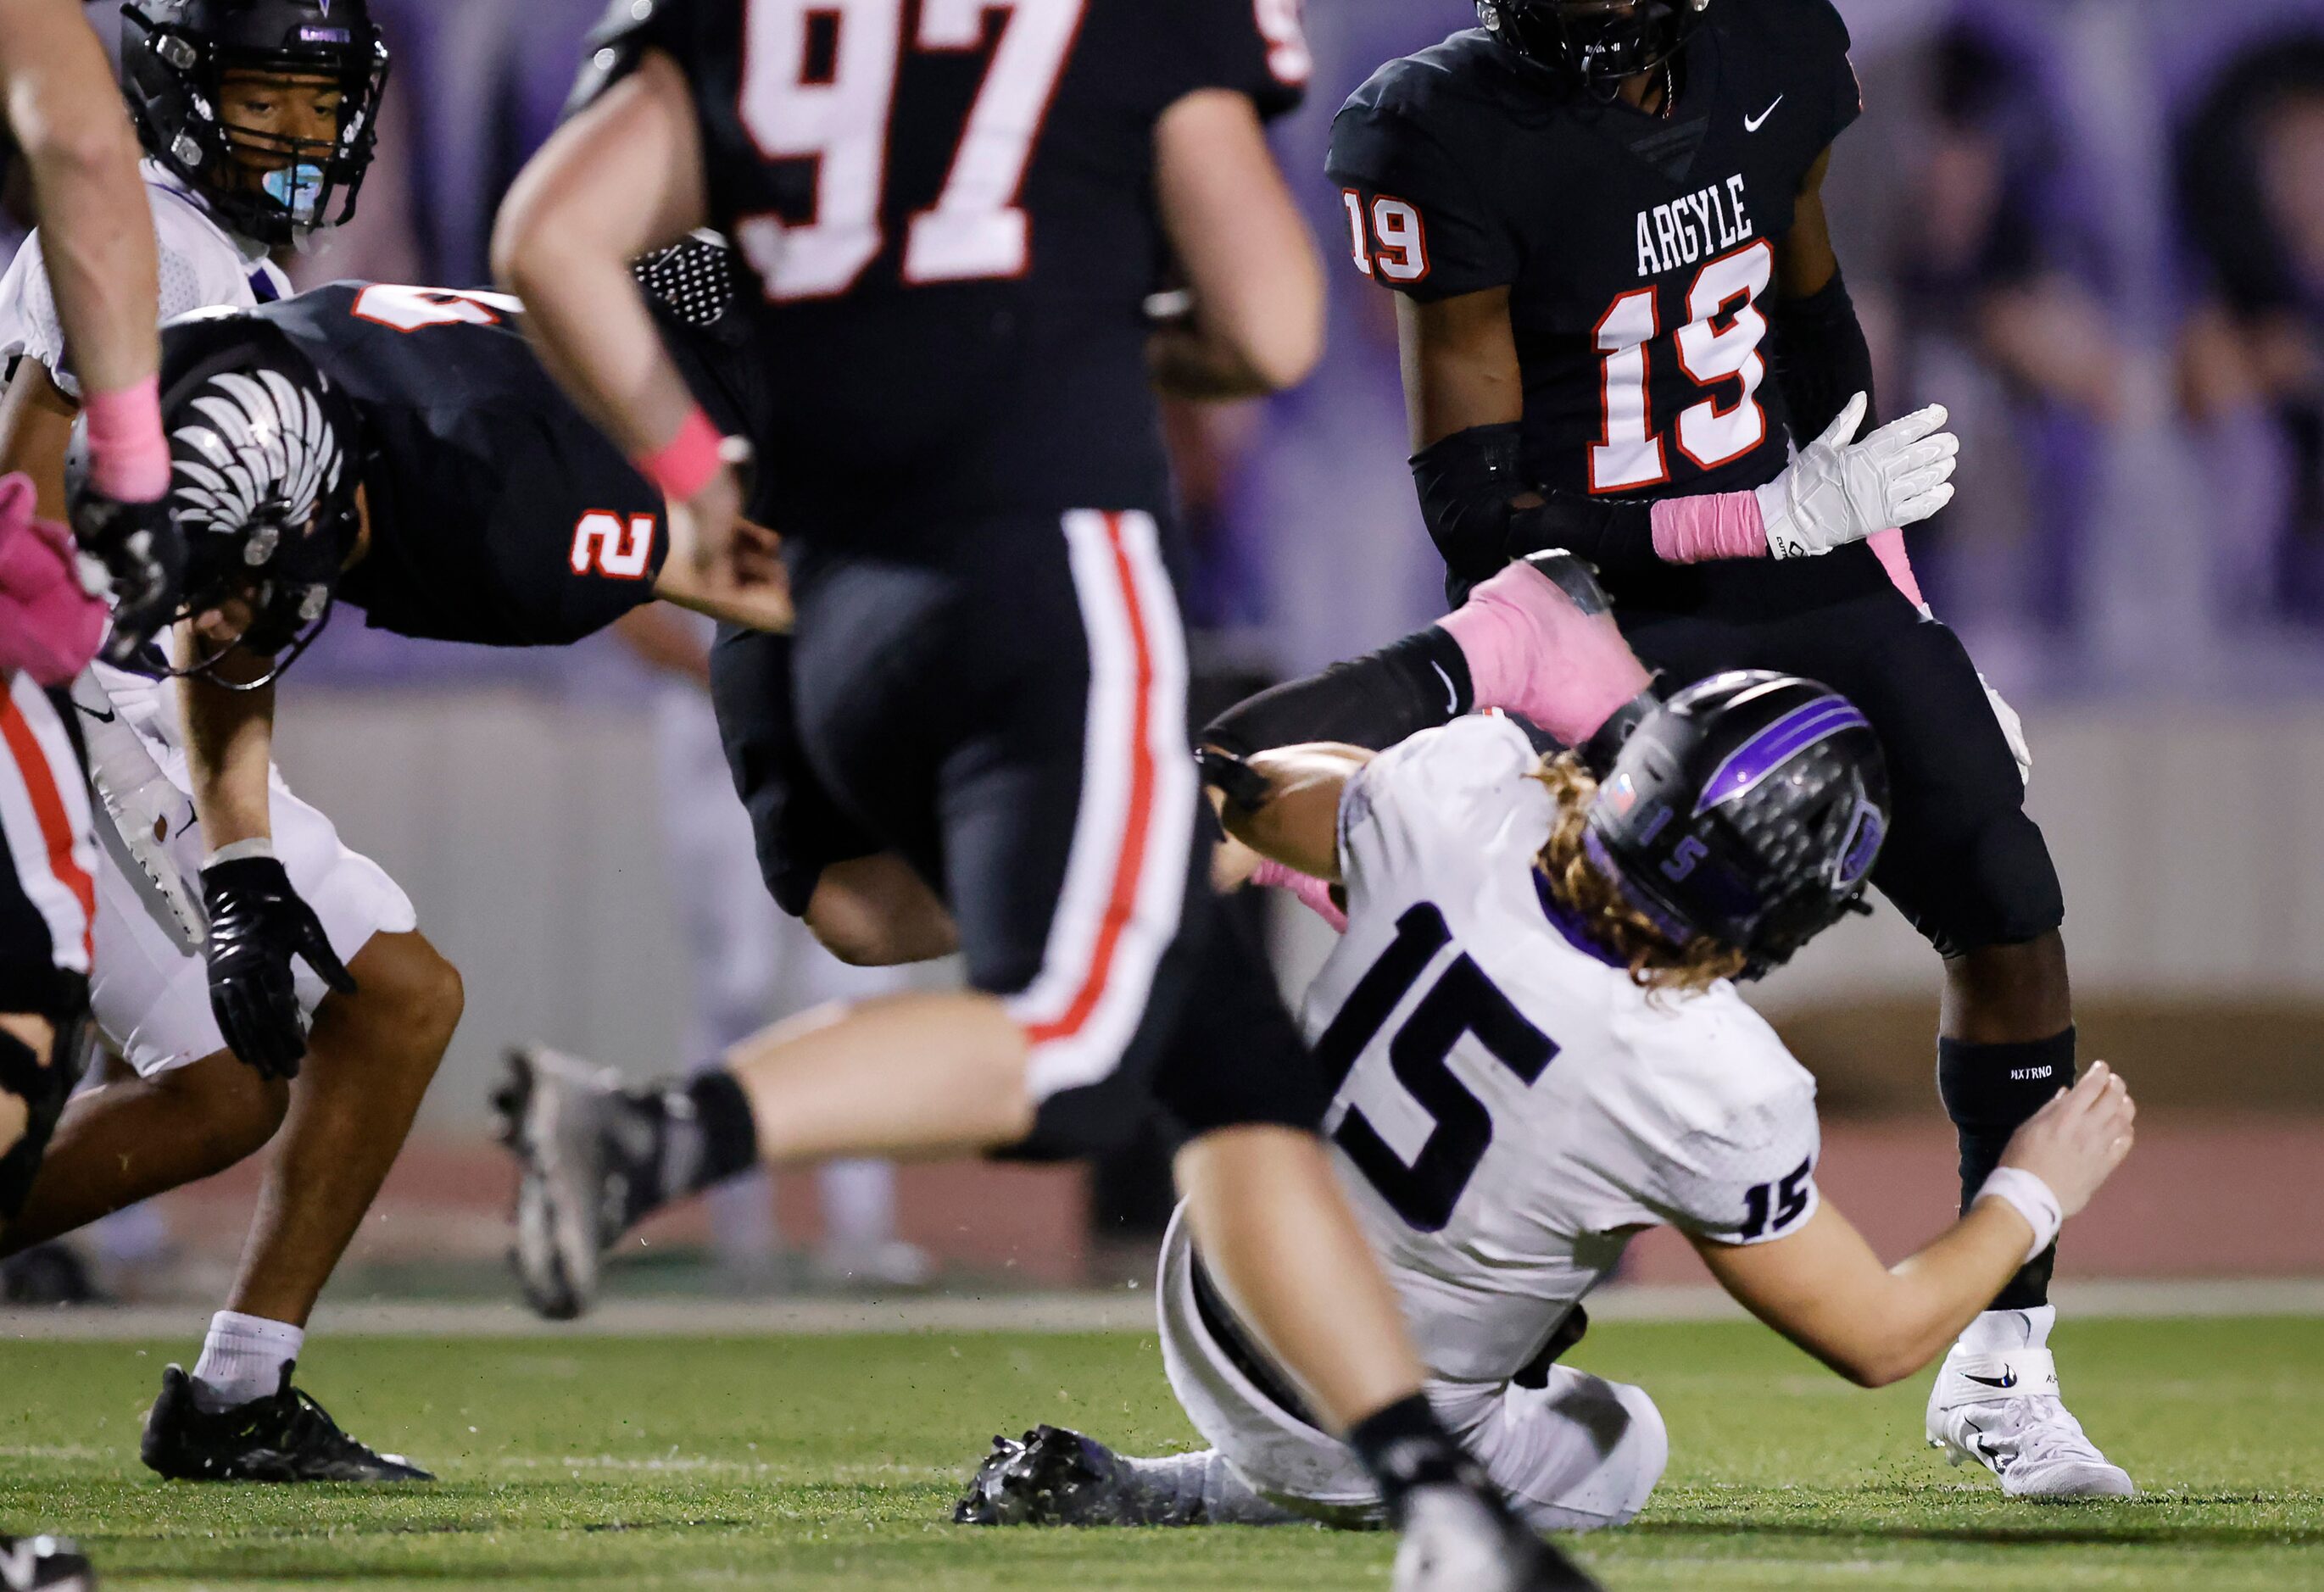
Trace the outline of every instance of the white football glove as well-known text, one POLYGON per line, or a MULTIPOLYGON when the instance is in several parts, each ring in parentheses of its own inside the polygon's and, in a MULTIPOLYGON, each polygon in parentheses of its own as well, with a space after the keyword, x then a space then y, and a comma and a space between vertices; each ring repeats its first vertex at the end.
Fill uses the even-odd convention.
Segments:
POLYGON ((1805 447, 1778 477, 1756 490, 1772 555, 1775 559, 1818 556, 1888 529, 1904 527, 1932 516, 1951 500, 1958 438, 1942 428, 1949 415, 1941 405, 1933 405, 1882 427, 1860 442, 1850 442, 1869 407, 1868 395, 1859 391, 1821 437, 1805 447))

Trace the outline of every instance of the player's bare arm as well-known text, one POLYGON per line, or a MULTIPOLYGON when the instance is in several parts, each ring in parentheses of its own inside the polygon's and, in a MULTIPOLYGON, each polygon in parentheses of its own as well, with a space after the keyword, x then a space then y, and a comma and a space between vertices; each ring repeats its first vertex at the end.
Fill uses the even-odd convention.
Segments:
POLYGON ((1149 342, 1149 361, 1157 387, 1182 397, 1221 398, 1259 395, 1296 385, 1311 371, 1323 348, 1324 301, 1320 262, 1268 145, 1257 109, 1246 95, 1217 87, 1190 94, 1166 111, 1156 127, 1156 182, 1160 216, 1193 296, 1189 316, 1157 330, 1149 342))
POLYGON ((23 360, 0 401, 0 474, 23 473, 33 483, 37 496, 36 512, 50 519, 61 519, 65 511, 64 467, 72 426, 79 407, 56 385, 44 366, 32 360, 23 360))
MULTIPOLYGON (((230 650, 205 673, 187 675, 179 681, 191 796, 209 849, 214 853, 235 843, 272 837, 269 773, 276 704, 275 681, 264 677, 270 660, 230 650)), ((218 631, 236 622, 238 617, 212 612, 181 626, 176 643, 179 664, 183 667, 218 650, 218 631)))
POLYGON ((1221 819, 1230 834, 1261 855, 1304 874, 1334 882, 1341 879, 1337 843, 1337 815, 1346 784, 1375 755, 1369 750, 1346 744, 1319 742, 1261 751, 1241 763, 1251 779, 1240 794, 1222 792, 1221 819))
POLYGON ((2003 1170, 1966 1216, 1915 1255, 1892 1269, 1884 1267, 1858 1232, 1829 1201, 1791 1236, 1759 1245, 1728 1245, 1694 1236, 1691 1241, 1720 1284, 1755 1315, 1851 1381, 1869 1388, 1885 1385, 1914 1374, 1946 1349, 2019 1267, 2054 1239, 2057 1221, 2078 1213, 2133 1146, 2135 1109, 2123 1081, 2102 1063, 2095 1063, 2072 1090, 2061 1091, 2017 1131, 1999 1164, 2003 1170), (2022 1196, 2000 1181, 2013 1173, 2037 1182, 2034 1201, 2049 1195, 2056 1212, 2038 1228, 2022 1196))
POLYGON ((91 391, 129 388, 153 376, 158 368, 156 254, 147 204, 136 170, 139 150, 105 55, 78 7, 65 0, 8 0, 0 5, 0 91, 5 94, 8 122, 30 169, 39 212, 43 254, 61 317, 70 336, 78 374, 91 391))
POLYGON ((521 172, 498 217, 493 242, 493 266, 500 281, 527 303, 527 329, 549 370, 581 406, 667 493, 674 561, 691 562, 702 581, 715 589, 737 584, 729 564, 742 496, 735 471, 719 458, 718 440, 666 349, 629 267, 635 257, 680 238, 707 219, 698 138, 685 77, 665 53, 650 50, 637 69, 567 122, 521 172))

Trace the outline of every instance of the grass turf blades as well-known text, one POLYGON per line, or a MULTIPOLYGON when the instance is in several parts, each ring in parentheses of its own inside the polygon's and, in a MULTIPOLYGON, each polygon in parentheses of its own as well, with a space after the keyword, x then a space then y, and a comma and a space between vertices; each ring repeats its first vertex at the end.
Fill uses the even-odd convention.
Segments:
MULTIPOLYGON (((0 1524, 78 1535, 114 1587, 611 1586, 953 1589, 1384 1587, 1390 1541, 1310 1531, 996 1532, 945 1523, 961 1477, 991 1435, 1046 1421, 1081 1427, 1132 1453, 1190 1445, 1193 1435, 1169 1398, 1149 1335, 717 1339, 318 1340, 300 1375, 351 1431, 438 1470, 445 1481, 424 1488, 202 1486, 154 1481, 135 1461, 137 1421, 177 1344, 0 1344, 0 1524)), ((1573 1361, 1653 1391, 1672 1429, 1672 1468, 1636 1527, 1574 1541, 1577 1552, 1613 1587, 2324 1588, 2324 1321, 2287 1320, 2065 1323, 2058 1341, 2070 1404, 2148 1492, 2137 1501, 2043 1507, 2006 1502, 1984 1473, 1949 1469, 1920 1443, 1926 1376, 1879 1394, 1857 1392, 1750 1324, 1608 1325, 1573 1361)))

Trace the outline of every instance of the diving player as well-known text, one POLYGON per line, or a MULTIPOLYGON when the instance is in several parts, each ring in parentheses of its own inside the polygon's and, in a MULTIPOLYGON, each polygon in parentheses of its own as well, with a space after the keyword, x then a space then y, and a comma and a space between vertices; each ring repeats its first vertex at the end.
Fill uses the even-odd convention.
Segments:
POLYGON ((1308 66, 1295 5, 1238 0, 849 1, 668 0, 616 7, 574 115, 511 190, 493 253, 552 368, 669 496, 673 559, 724 573, 742 487, 718 424, 699 409, 621 267, 627 257, 708 223, 733 236, 761 290, 756 347, 779 402, 752 437, 799 604, 795 646, 722 640, 716 704, 778 897, 845 954, 879 961, 957 935, 972 991, 872 1002, 814 1031, 756 1037, 690 1086, 628 1097, 575 1064, 539 1054, 520 1062, 521 1223, 583 1298, 602 1248, 638 1214, 745 1167, 845 1153, 1084 1155, 1125 1136, 1158 1097, 1192 1132, 1176 1168, 1220 1283, 1366 1462, 1406 1535, 1397 1586, 1491 1589, 1572 1584, 1576 1577, 1494 1502, 1421 1397, 1421 1370, 1313 1131, 1321 1103, 1297 1033, 1202 888, 1208 851, 1184 741, 1185 660, 1169 570, 1168 489, 1150 379, 1193 391, 1260 391, 1297 381, 1314 358, 1322 317, 1318 268, 1262 138, 1262 115, 1293 101, 1308 66), (1193 314, 1157 335, 1142 311, 1175 255, 1193 314))
MULTIPOLYGON (((272 845, 252 833, 183 833, 183 787, 156 775, 184 741, 178 695, 148 663, 99 668, 78 685, 84 732, 117 751, 92 759, 101 786, 143 788, 159 812, 100 830, 94 1000, 100 1023, 141 1076, 95 1094, 69 1127, 75 1163, 105 1163, 115 1137, 143 1146, 138 1173, 168 1187, 256 1149, 282 1127, 226 1308, 214 1316, 192 1376, 147 1425, 147 1459, 172 1474, 208 1477, 417 1477, 347 1440, 288 1384, 309 1310, 375 1193, 462 1009, 458 974, 419 933, 410 899, 376 864, 344 845, 329 819, 275 783, 272 845), (142 881, 145 828, 164 811, 199 863, 209 937, 189 903, 165 910, 142 881)), ((123 88, 147 156, 143 168, 165 317, 204 307, 269 303, 290 291, 275 256, 352 214, 372 153, 388 54, 361 0, 134 0, 124 7, 123 88)), ((0 348, 13 368, 0 418, 0 465, 32 475, 47 511, 64 502, 64 455, 85 387, 40 253, 29 243, 0 281, 0 348)), ((77 1226, 103 1210, 72 1201, 29 1212, 10 1244, 77 1226)), ((118 615, 110 653, 123 664, 152 616, 118 615)), ((51 1175, 47 1198, 73 1185, 51 1175)))
MULTIPOLYGON (((689 569, 665 567, 660 498, 562 397, 514 325, 519 307, 504 297, 345 282, 255 309, 190 315, 164 328, 161 402, 173 456, 172 505, 188 534, 181 662, 189 712, 166 740, 155 736, 138 813, 169 831, 152 871, 216 884, 203 838, 220 827, 283 839, 284 793, 269 763, 276 682, 342 600, 399 634, 503 645, 558 645, 578 640, 657 597, 690 601, 689 569)), ((199 958, 171 947, 167 963, 101 971, 97 1012, 142 1075, 72 1101, 10 1247, 57 1235, 109 1210, 225 1168, 265 1140, 281 1113, 237 1117, 227 1105, 251 1072, 218 1044, 199 958)), ((311 1400, 281 1394, 302 1446, 281 1458, 261 1453, 251 1417, 205 1411, 184 1373, 171 1367, 144 1439, 147 1462, 169 1474, 211 1472, 244 1479, 392 1479, 411 1468, 316 1424, 311 1400)), ((346 1123, 384 1141, 368 1152, 384 1168, 407 1132, 420 1090, 383 1068, 346 1123)), ((785 624, 788 606, 770 553, 763 580, 707 607, 733 623, 785 624)), ((734 350, 677 327, 701 350, 693 366, 707 390, 751 382, 734 350)), ((209 888, 211 961, 255 957, 209 888)), ((444 1013, 406 1008, 403 1018, 440 1049, 457 1007, 444 1013)), ((135 886, 117 872, 118 912, 146 915, 135 886)), ((99 769, 119 771, 134 751, 99 742, 99 769)), ((313 921, 295 889, 284 884, 277 911, 313 921)), ((312 1168, 285 1189, 294 1201, 313 1196, 312 1168)), ((123 691, 112 699, 124 715, 154 708, 123 691)))
MULTIPOLYGON (((1335 120, 1328 170, 1344 192, 1355 267, 1397 293, 1416 482, 1425 514, 1456 585, 1484 578, 1514 552, 1567 546, 1598 561, 1638 657, 1683 681, 1731 667, 1761 667, 1825 680, 1860 707, 1880 735, 1895 786, 1895 827, 1874 881, 1944 957, 1938 1081, 1960 1136, 1962 1201, 1973 1200, 2015 1128, 2074 1071, 2060 882, 2039 831, 2022 809, 2027 757, 2014 713, 1989 691, 1957 639, 1923 607, 1897 536, 1795 561, 1778 533, 1791 502, 1770 487, 1792 445, 1853 426, 1852 401, 1871 390, 1870 359, 1829 237, 1820 191, 1833 141, 1861 110, 1844 26, 1828 0, 1482 0, 1480 27, 1380 69, 1335 120)), ((2005 1430, 2031 1455, 2001 1476, 2006 1493, 2040 1499, 2132 1491, 2055 1398, 2026 1398, 2052 1325, 2047 1252, 2032 1259, 1968 1329, 1931 1396, 1928 1437, 1952 1457, 1993 1464, 1978 1434, 2005 1430), (2030 1357, 2006 1393, 1968 1378, 1961 1365, 1993 1355, 2030 1357)))
MULTIPOLYGON (((1924 1366, 2090 1195, 2131 1146, 2132 1102, 2102 1063, 2020 1127, 1960 1223, 1889 1271, 1818 1191, 1814 1082, 1729 981, 1779 965, 1858 901, 1886 830, 1886 780, 1879 745, 1862 713, 1822 686, 1763 670, 1713 676, 1643 710, 1600 780, 1575 752, 1544 759, 1508 718, 1471 714, 1378 754, 1343 744, 1279 745, 1286 731, 1342 717, 1351 682, 1330 675, 1279 688, 1225 715, 1204 738, 1215 747, 1271 748, 1219 759, 1227 827, 1277 865, 1344 890, 1346 936, 1308 990, 1304 1023, 1338 1094, 1329 1124, 1340 1169, 1420 1339, 1437 1409, 1536 1526, 1578 1531, 1627 1523, 1645 1505, 1668 1455, 1663 1420, 1647 1394, 1555 1363, 1582 1335, 1582 1300, 1646 1228, 1676 1227, 1738 1302, 1855 1384, 1883 1386, 1924 1366)), ((1176 1220, 1165 1242, 1157 1289, 1163 1360, 1183 1408, 1213 1446, 1198 1454, 1126 1460, 1084 1436, 1048 1426, 995 1446, 955 1513, 964 1523, 1368 1523, 1378 1501, 1340 1446, 1321 1432, 1209 1283, 1195 1238, 1176 1220)), ((1516 564, 1439 627, 1477 659, 1480 625, 1515 614, 1547 633, 1574 623, 1574 605, 1538 568, 1516 564)), ((2044 1459, 2017 1431, 1984 1437, 2003 1470, 2044 1459)), ((2027 1395, 2055 1398, 2054 1376, 2042 1375, 2027 1395)), ((1972 1361, 1969 1374, 2006 1376, 1998 1361, 1972 1361)), ((1565 585, 1590 607, 1586 576, 1565 585)))

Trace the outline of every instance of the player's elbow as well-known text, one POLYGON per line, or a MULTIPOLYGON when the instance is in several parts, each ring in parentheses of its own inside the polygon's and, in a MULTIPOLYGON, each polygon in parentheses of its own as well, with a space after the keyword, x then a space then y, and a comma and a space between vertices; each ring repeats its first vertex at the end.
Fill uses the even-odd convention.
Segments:
POLYGON ((524 299, 531 297, 549 264, 550 230, 540 202, 524 203, 514 193, 497 216, 490 243, 490 266, 498 287, 524 299))
POLYGON ((1318 363, 1324 345, 1320 296, 1311 304, 1288 305, 1285 313, 1264 317, 1246 329, 1240 340, 1242 361, 1257 388, 1266 393, 1281 392, 1304 382, 1318 363))
POLYGON ((44 185, 95 186, 134 172, 140 154, 135 136, 116 99, 109 99, 95 106, 60 107, 63 114, 28 118, 33 124, 25 130, 24 156, 44 185))

